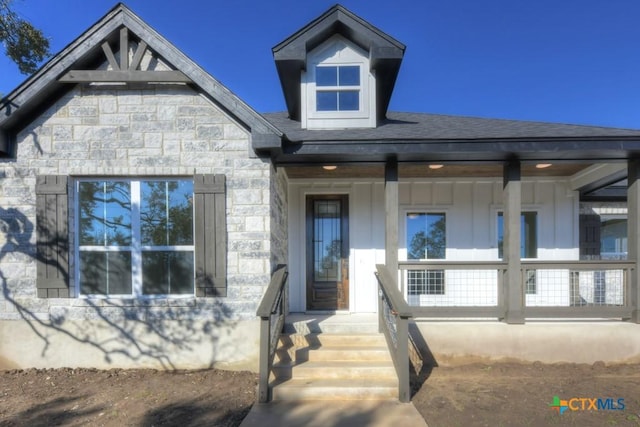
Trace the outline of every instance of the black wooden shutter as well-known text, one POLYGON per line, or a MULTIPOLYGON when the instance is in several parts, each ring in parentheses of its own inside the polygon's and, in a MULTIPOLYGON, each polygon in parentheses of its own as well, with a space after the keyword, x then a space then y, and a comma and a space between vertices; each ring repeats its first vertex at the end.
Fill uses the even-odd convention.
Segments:
POLYGON ((226 275, 227 250, 226 213, 226 188, 224 175, 194 175, 195 254, 196 274, 196 296, 200 297, 221 296, 227 296, 226 275))
POLYGON ((41 298, 67 298, 73 296, 69 286, 69 245, 68 222, 68 177, 56 175, 37 176, 36 185, 36 212, 37 234, 37 296, 41 298))
POLYGON ((580 259, 586 259, 588 260, 599 259, 601 246, 601 219, 599 215, 595 214, 581 214, 579 217, 579 232, 580 254, 580 259))

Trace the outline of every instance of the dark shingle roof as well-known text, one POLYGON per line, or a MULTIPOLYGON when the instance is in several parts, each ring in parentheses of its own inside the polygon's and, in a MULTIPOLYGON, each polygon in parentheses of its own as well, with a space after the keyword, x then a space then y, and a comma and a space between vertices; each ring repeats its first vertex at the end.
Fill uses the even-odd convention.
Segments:
POLYGON ((286 112, 262 114, 268 120, 285 134, 289 142, 322 141, 444 141, 494 140, 539 139, 597 139, 640 138, 640 129, 626 129, 554 123, 482 118, 421 113, 411 113, 389 112, 386 119, 380 122, 377 128, 369 129, 308 130, 300 128, 300 122, 289 119, 286 112))

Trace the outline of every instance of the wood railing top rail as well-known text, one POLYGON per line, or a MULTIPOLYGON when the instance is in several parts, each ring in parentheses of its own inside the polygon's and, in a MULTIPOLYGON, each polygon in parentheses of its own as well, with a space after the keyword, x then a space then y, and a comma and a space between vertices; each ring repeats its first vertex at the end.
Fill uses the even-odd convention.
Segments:
POLYGON ((274 310, 277 304, 277 301, 280 290, 286 281, 288 273, 286 265, 282 264, 277 266, 273 274, 269 285, 255 314, 261 318, 270 317, 274 310))
MULTIPOLYGON (((520 262, 522 267, 531 267, 539 269, 567 269, 586 270, 619 269, 634 269, 636 264, 635 261, 623 260, 567 260, 563 261, 549 260, 524 260, 520 262)), ((400 270, 424 269, 424 268, 435 269, 450 269, 463 270, 478 269, 505 270, 508 263, 500 261, 456 261, 430 260, 428 261, 399 261, 398 266, 400 270)))
POLYGON ((397 287, 394 285, 395 281, 384 264, 377 264, 376 267, 377 270, 376 275, 378 276, 379 282, 388 299, 392 311, 401 317, 407 318, 412 317, 412 311, 397 287))

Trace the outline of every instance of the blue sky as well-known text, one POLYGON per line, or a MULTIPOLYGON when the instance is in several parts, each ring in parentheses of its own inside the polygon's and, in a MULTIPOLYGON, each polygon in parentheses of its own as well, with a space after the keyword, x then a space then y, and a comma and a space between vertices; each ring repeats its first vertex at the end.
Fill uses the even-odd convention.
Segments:
MULTIPOLYGON (((640 26, 637 21, 640 11, 640 1, 636 0, 365 0, 343 0, 344 6, 408 46, 390 107, 393 111, 407 111, 634 128, 640 128, 640 26)), ((321 0, 237 0, 233 2, 192 0, 131 0, 125 3, 144 20, 259 112, 283 111, 285 107, 271 52, 272 47, 332 6, 336 2, 321 0)), ((110 0, 14 0, 14 7, 49 37, 53 54, 57 53, 116 4, 110 0)), ((14 64, 0 54, 0 93, 7 94, 25 79, 14 64)))

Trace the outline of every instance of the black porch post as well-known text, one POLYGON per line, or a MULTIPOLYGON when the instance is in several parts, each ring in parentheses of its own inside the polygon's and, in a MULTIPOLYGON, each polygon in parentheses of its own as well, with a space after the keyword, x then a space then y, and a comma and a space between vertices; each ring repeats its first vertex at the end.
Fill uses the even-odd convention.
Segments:
POLYGON ((635 262, 635 268, 631 270, 630 276, 629 297, 629 303, 632 307, 632 315, 631 320, 635 323, 640 323, 640 283, 639 285, 640 274, 639 270, 640 246, 640 159, 635 158, 628 161, 628 188, 627 193, 628 215, 628 259, 635 262))
POLYGON ((510 160, 504 164, 503 199, 504 210, 503 215, 503 257, 507 264, 507 269, 504 282, 504 296, 503 300, 506 304, 505 321, 510 324, 523 324, 525 320, 524 315, 524 296, 522 279, 520 251, 521 241, 520 223, 521 219, 521 165, 519 160, 510 160))
POLYGON ((398 239, 399 209, 398 168, 398 163, 396 158, 387 160, 385 167, 385 263, 396 285, 397 285, 398 269, 398 239))

